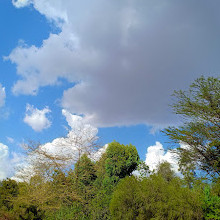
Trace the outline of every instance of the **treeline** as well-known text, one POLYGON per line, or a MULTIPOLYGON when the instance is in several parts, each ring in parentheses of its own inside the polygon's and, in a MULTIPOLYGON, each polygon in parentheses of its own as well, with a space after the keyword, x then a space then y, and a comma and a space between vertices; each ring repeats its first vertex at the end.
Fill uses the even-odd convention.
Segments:
POLYGON ((150 219, 220 219, 220 194, 219 179, 212 182, 205 183, 202 179, 194 177, 190 180, 178 177, 172 170, 170 164, 166 162, 159 164, 156 172, 150 172, 140 161, 136 148, 132 145, 125 146, 113 141, 108 147, 103 155, 97 162, 93 162, 86 154, 82 155, 75 165, 75 168, 65 173, 60 170, 55 170, 50 180, 45 181, 45 178, 39 174, 32 177, 29 182, 17 182, 11 179, 3 180, 0 187, 0 201, 1 219, 39 219, 58 219, 62 220, 69 219, 150 219), (134 175, 131 173, 139 167, 138 174, 134 175))
POLYGON ((21 219, 25 220, 56 219, 64 220, 77 219, 81 220, 92 219, 96 220, 111 219, 132 220, 136 219, 168 220, 220 219, 220 80, 212 77, 207 78, 201 77, 192 84, 188 92, 178 91, 173 94, 177 101, 172 105, 175 113, 181 115, 185 121, 180 127, 170 127, 164 130, 174 145, 173 152, 178 160, 181 176, 174 173, 170 164, 166 162, 159 164, 156 170, 150 172, 145 163, 141 161, 134 145, 125 145, 115 142, 109 144, 105 151, 98 160, 94 161, 88 151, 82 150, 87 148, 92 149, 92 144, 84 146, 84 138, 74 135, 70 142, 78 146, 77 162, 72 155, 51 155, 41 146, 29 148, 29 161, 33 163, 26 167, 26 180, 18 182, 10 179, 3 180, 0 184, 0 219, 21 219), (178 146, 182 142, 182 147, 178 146))

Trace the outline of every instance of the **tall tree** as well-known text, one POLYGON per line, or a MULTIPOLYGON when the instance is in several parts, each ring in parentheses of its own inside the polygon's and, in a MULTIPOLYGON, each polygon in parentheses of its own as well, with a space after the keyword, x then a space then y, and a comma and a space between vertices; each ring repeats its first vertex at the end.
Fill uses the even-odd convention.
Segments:
POLYGON ((124 178, 126 176, 130 176, 135 169, 138 165, 139 161, 139 156, 136 149, 134 145, 124 145, 115 141, 110 143, 107 148, 105 152, 100 159, 96 164, 97 178, 94 184, 96 189, 96 194, 92 202, 92 215, 91 219, 111 219, 110 215, 109 206, 112 197, 112 193, 113 193, 120 179, 124 178))
POLYGON ((213 177, 219 177, 220 173, 220 82, 219 78, 207 77, 209 78, 199 77, 190 87, 188 91, 175 91, 174 94, 176 101, 172 106, 175 113, 182 116, 184 120, 184 124, 179 127, 169 127, 164 131, 174 143, 178 143, 182 142, 187 145, 184 147, 178 147, 176 151, 175 151, 180 160, 180 166, 184 172, 185 168, 189 169, 199 168, 206 172, 213 177))
POLYGON ((93 162, 91 160, 87 155, 88 154, 83 154, 80 159, 76 162, 74 170, 75 172, 75 176, 78 181, 85 186, 93 185, 92 184, 92 183, 96 178, 97 177, 94 165, 95 166, 93 162))

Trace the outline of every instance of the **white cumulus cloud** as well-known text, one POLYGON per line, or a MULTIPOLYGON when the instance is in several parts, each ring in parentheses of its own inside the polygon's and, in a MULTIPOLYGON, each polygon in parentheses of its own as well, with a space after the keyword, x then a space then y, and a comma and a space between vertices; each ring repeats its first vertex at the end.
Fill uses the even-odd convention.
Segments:
POLYGON ((163 162, 169 162, 171 165, 173 170, 177 173, 179 173, 178 168, 178 162, 176 158, 174 156, 170 151, 165 152, 165 151, 162 144, 160 142, 156 142, 156 144, 147 148, 146 158, 145 162, 149 167, 151 171, 156 170, 158 165, 163 162))
POLYGON ((66 118, 66 120, 70 128, 67 135, 64 137, 57 138, 52 141, 39 146, 38 151, 42 154, 38 154, 34 151, 27 157, 25 162, 23 165, 23 170, 16 173, 14 178, 17 180, 21 179, 21 176, 28 177, 28 178, 35 173, 35 168, 40 165, 45 163, 49 165, 51 164, 51 167, 55 165, 54 161, 61 166, 69 167, 75 163, 80 157, 83 153, 87 153, 91 158, 95 160, 95 159, 99 158, 103 150, 100 150, 96 144, 97 140, 97 136, 98 130, 97 128, 85 122, 83 117, 74 115, 63 109, 62 113, 66 118), (55 158, 52 160, 49 158, 55 158))
POLYGON ((95 142, 97 140, 97 136, 98 130, 97 128, 91 125, 84 122, 84 118, 80 116, 74 115, 63 109, 62 113, 66 118, 66 120, 70 128, 66 137, 58 138, 54 139, 51 143, 47 143, 41 146, 41 148, 52 155, 59 155, 70 156, 74 162, 84 153, 92 153, 95 142))
POLYGON ((29 104, 27 104, 26 109, 26 113, 24 118, 24 122, 30 126, 32 127, 32 129, 38 132, 42 131, 42 130, 50 127, 51 126, 51 122, 47 117, 46 115, 52 111, 47 107, 43 108, 45 109, 40 110, 29 104))
POLYGON ((96 161, 98 161, 104 153, 105 153, 108 146, 108 144, 105 144, 104 146, 100 148, 94 153, 90 155, 91 160, 96 161))

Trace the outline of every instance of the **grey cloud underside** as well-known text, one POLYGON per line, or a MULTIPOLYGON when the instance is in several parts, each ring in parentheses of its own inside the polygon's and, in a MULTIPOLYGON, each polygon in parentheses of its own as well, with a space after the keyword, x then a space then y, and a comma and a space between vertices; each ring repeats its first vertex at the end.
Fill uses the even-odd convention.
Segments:
MULTIPOLYGON (((9 55, 9 59, 17 65, 17 72, 23 79, 17 82, 13 89, 15 94, 35 94, 40 86, 55 85, 61 76, 72 82, 80 82, 74 87, 64 91, 62 105, 73 113, 84 114, 89 121, 101 127, 119 125, 129 125, 141 123, 162 127, 176 122, 168 106, 171 101, 170 96, 174 89, 185 89, 193 80, 201 75, 218 75, 220 70, 220 45, 219 41, 220 37, 219 24, 220 24, 219 1, 195 1, 191 0, 181 1, 155 1, 145 0, 133 1, 129 0, 119 1, 75 1, 67 0, 62 2, 62 8, 58 1, 47 1, 58 11, 54 19, 65 17, 61 33, 52 35, 42 43, 42 47, 18 47, 9 55)), ((34 7, 52 20, 54 15, 41 9, 41 0, 35 0, 34 7)))

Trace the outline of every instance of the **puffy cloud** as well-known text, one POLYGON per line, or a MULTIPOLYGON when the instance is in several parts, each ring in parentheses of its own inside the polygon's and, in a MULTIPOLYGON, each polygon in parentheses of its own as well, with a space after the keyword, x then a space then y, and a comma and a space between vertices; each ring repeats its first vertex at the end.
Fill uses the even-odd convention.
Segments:
POLYGON ((35 169, 42 165, 44 166, 46 164, 52 167, 58 164, 64 167, 68 167, 74 164, 80 157, 84 153, 86 153, 94 160, 100 157, 101 153, 102 153, 103 149, 98 149, 96 145, 98 129, 85 122, 83 117, 75 115, 73 115, 66 110, 62 110, 62 114, 66 117, 67 123, 69 124, 70 128, 66 137, 57 138, 52 141, 45 144, 39 146, 37 151, 35 150, 27 157, 24 163, 21 171, 17 172, 14 178, 17 180, 21 179, 21 177, 29 179, 28 178, 35 173, 35 169))
POLYGON ((56 85, 61 77, 78 84, 64 92, 62 102, 63 107, 77 114, 83 114, 88 121, 98 126, 128 125, 142 123, 152 125, 159 128, 176 121, 169 109, 170 97, 174 89, 184 88, 201 74, 214 74, 220 72, 220 64, 218 58, 220 54, 220 47, 219 43, 220 33, 218 26, 220 2, 216 0, 209 2, 201 0, 199 4, 190 0, 180 2, 170 1, 151 1, 147 0, 133 1, 121 0, 123 1, 81 0, 74 1, 70 0, 32 0, 33 7, 49 19, 54 21, 61 31, 57 34, 50 34, 49 38, 44 40, 40 47, 23 45, 14 49, 7 58, 17 65, 17 73, 21 79, 16 82, 13 88, 14 94, 36 94, 40 86, 56 85))
POLYGON ((24 7, 29 5, 31 2, 31 0, 12 0, 13 5, 18 8, 24 7))
POLYGON ((32 105, 27 104, 26 108, 26 112, 24 120, 25 123, 32 127, 32 129, 38 132, 42 131, 42 130, 50 127, 51 125, 51 121, 46 117, 46 113, 47 114, 51 112, 49 108, 47 107, 41 110, 38 109, 33 107, 32 105))
POLYGON ((98 130, 97 128, 91 125, 84 122, 84 118, 80 116, 74 115, 63 109, 62 113, 66 118, 67 123, 70 127, 70 129, 66 137, 58 138, 54 139, 51 143, 47 143, 41 146, 41 149, 52 155, 64 155, 69 156, 75 160, 79 159, 79 155, 83 154, 81 153, 89 152, 93 151, 93 147, 95 147, 95 141, 97 140, 97 136, 98 130))
POLYGON ((147 148, 146 158, 145 162, 149 167, 151 171, 156 170, 158 165, 163 162, 169 162, 171 165, 173 170, 177 173, 179 173, 178 168, 178 162, 176 158, 174 156, 170 151, 165 152, 165 151, 162 144, 160 142, 156 142, 156 144, 147 148))
POLYGON ((91 160, 96 161, 98 161, 104 153, 105 153, 108 146, 108 144, 105 144, 105 145, 97 150, 97 151, 90 155, 91 160))
POLYGON ((72 114, 66 110, 64 109, 62 109, 62 111, 63 117, 64 115, 68 124, 71 129, 78 129, 76 128, 80 127, 84 126, 84 118, 80 116, 72 114))
POLYGON ((3 85, 0 84, 0 107, 4 106, 5 102, 6 95, 5 88, 1 86, 3 85))

